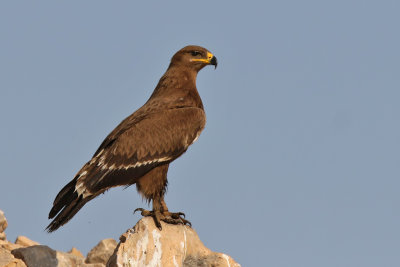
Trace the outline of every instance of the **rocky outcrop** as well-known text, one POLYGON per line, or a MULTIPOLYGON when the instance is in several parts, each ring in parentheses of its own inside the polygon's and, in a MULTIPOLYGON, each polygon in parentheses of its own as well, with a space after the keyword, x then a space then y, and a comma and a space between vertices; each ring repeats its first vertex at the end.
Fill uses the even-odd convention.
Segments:
POLYGON ((114 251, 117 246, 117 242, 113 239, 106 239, 101 241, 89 252, 85 261, 87 263, 97 263, 106 264, 108 261, 110 257, 114 252, 114 251))
POLYGON ((83 254, 77 249, 74 247, 67 253, 69 253, 80 258, 84 258, 83 254))
POLYGON ((80 251, 73 247, 69 252, 56 251, 47 246, 35 242, 24 236, 18 236, 15 242, 11 242, 7 240, 4 231, 7 227, 7 221, 2 211, 0 209, 0 267, 103 267, 154 266, 175 267, 180 266, 184 267, 199 266, 222 266, 236 267, 240 265, 233 260, 230 256, 222 253, 213 252, 204 246, 197 234, 192 228, 182 225, 173 225, 162 223, 163 230, 161 231, 154 225, 152 218, 143 218, 136 225, 121 236, 119 244, 113 239, 105 239, 101 241, 84 257, 80 251))
POLYGON ((28 238, 24 236, 18 236, 15 242, 15 244, 19 245, 23 247, 28 247, 30 246, 41 245, 37 242, 33 241, 28 238))
POLYGON ((172 266, 176 267, 181 266, 187 267, 192 266, 226 266, 228 267, 241 266, 228 255, 221 253, 213 252, 205 247, 194 230, 188 226, 167 224, 162 222, 162 232, 157 228, 151 218, 142 218, 135 226, 120 237, 120 242, 116 250, 107 263, 107 267, 128 266, 172 266))
POLYGON ((105 265, 117 245, 116 241, 112 239, 107 239, 100 242, 96 247, 92 249, 87 258, 84 257, 80 251, 73 247, 68 253, 54 250, 47 246, 42 245, 24 236, 18 236, 14 243, 7 240, 4 231, 7 226, 7 221, 2 211, 0 209, 0 237, 5 237, 0 239, 0 267, 105 267, 105 265))
POLYGON ((13 249, 17 249, 21 247, 21 245, 14 244, 7 241, 6 236, 4 232, 6 229, 8 225, 6 218, 3 211, 0 210, 0 266, 9 267, 26 267, 26 264, 21 260, 14 257, 11 252, 13 249))

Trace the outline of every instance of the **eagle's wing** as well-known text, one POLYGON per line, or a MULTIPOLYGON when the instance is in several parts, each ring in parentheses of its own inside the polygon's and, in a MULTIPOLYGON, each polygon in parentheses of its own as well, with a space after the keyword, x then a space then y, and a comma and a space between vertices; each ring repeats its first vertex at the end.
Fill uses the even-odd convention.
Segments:
POLYGON ((168 163, 180 156, 197 138, 205 124, 205 115, 203 109, 191 107, 185 107, 176 109, 169 109, 158 112, 147 113, 143 116, 138 116, 134 113, 126 119, 107 137, 91 160, 82 167, 73 180, 69 183, 59 192, 54 201, 53 206, 49 214, 49 218, 57 217, 46 228, 50 232, 54 231, 67 222, 75 215, 84 204, 106 190, 114 186, 134 184, 138 179, 152 169, 160 165, 168 163))
POLYGON ((189 107, 170 109, 155 113, 152 113, 139 120, 132 119, 125 122, 129 127, 124 127, 124 122, 119 126, 120 130, 111 133, 94 156, 80 171, 77 175, 76 189, 79 194, 88 195, 96 195, 111 187, 122 185, 127 185, 135 183, 137 179, 155 167, 170 162, 180 156, 196 139, 205 125, 205 115, 203 110, 199 108, 189 107))

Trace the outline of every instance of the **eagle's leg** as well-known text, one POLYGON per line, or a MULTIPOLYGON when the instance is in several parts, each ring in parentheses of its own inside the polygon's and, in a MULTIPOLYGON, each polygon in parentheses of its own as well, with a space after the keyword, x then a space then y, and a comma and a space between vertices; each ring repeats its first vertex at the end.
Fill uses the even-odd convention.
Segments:
POLYGON ((173 213, 168 211, 167 205, 164 200, 164 195, 166 190, 167 184, 167 178, 168 164, 162 165, 153 169, 138 180, 136 183, 137 190, 142 194, 142 196, 148 200, 152 200, 153 210, 151 211, 140 208, 138 208, 134 211, 141 211, 141 216, 150 216, 153 218, 156 225, 160 230, 162 229, 160 221, 163 221, 170 224, 186 224, 191 226, 190 222, 183 218, 185 216, 184 213, 180 212, 173 213))

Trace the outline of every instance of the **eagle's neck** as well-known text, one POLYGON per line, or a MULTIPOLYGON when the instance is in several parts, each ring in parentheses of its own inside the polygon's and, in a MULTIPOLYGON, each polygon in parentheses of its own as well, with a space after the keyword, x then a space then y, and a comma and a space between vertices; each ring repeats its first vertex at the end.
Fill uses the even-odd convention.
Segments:
MULTIPOLYGON (((177 66, 171 65, 163 76, 163 78, 166 77, 165 82, 171 82, 173 83, 169 86, 173 85, 176 88, 180 88, 189 87, 196 88, 196 84, 197 74, 199 72, 192 68, 181 66, 177 66)), ((161 84, 162 80, 160 80, 161 84)))
POLYGON ((203 108, 202 102, 197 90, 196 85, 197 71, 189 68, 170 66, 166 72, 161 78, 149 100, 150 101, 163 100, 163 106, 179 107, 188 106, 203 108))

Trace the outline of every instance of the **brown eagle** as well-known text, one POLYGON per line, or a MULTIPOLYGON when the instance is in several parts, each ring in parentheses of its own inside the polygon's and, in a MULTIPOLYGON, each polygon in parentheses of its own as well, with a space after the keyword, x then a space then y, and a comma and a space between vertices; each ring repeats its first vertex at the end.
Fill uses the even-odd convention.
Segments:
POLYGON ((190 224, 190 222, 184 219, 184 214, 180 212, 173 213, 169 211, 164 200, 167 184, 167 173, 170 163, 183 154, 198 137, 205 126, 206 118, 202 102, 196 87, 196 78, 199 71, 208 64, 217 67, 217 58, 205 48, 198 46, 187 46, 177 52, 172 58, 167 70, 160 80, 148 101, 140 108, 121 122, 105 139, 95 153, 90 161, 86 163, 76 175, 58 194, 49 213, 49 219, 55 218, 47 227, 48 232, 54 231, 66 223, 89 201, 112 187, 136 185, 138 192, 148 201, 152 201, 153 209, 150 211, 139 208, 143 216, 152 216, 157 227, 161 229, 161 221, 173 224, 190 224))

